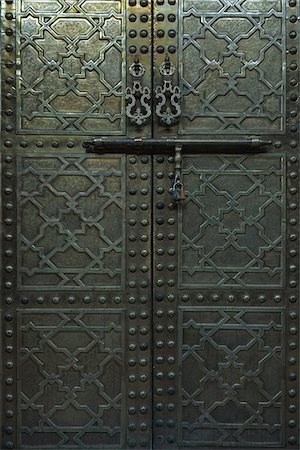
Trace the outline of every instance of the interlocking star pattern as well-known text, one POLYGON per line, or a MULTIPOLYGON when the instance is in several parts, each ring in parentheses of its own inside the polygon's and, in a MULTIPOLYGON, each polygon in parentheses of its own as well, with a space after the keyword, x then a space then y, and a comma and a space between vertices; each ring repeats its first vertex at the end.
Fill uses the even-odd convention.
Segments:
POLYGON ((188 134, 213 133, 217 131, 224 133, 275 133, 284 130, 284 107, 285 81, 282 77, 285 61, 285 0, 185 0, 180 2, 181 18, 179 32, 180 39, 179 50, 181 63, 179 67, 180 74, 179 78, 183 97, 182 104, 183 113, 180 128, 181 133, 188 134))
POLYGON ((278 447, 284 446, 284 354, 283 350, 284 330, 284 314, 282 309, 262 308, 258 311, 254 308, 196 308, 182 308, 180 321, 181 339, 180 346, 181 372, 180 388, 182 404, 179 414, 180 434, 180 445, 200 448, 217 447, 236 448, 256 446, 259 448, 278 447))
POLYGON ((21 8, 18 12, 19 37, 18 48, 21 64, 21 74, 17 76, 18 128, 23 132, 52 134, 66 132, 85 134, 93 132, 108 134, 124 134, 126 125, 124 96, 126 84, 125 65, 121 63, 125 56, 125 36, 123 29, 125 18, 125 9, 122 2, 118 0, 95 2, 84 0, 50 0, 46 2, 25 0, 18 2, 21 8))
POLYGON ((122 383, 124 324, 122 310, 105 310, 101 309, 88 312, 83 310, 62 310, 58 312, 50 310, 22 312, 19 317, 20 331, 19 365, 20 375, 18 386, 21 419, 20 436, 21 448, 55 448, 90 449, 105 445, 109 448, 120 448, 123 440, 123 432, 121 423, 123 406, 122 383))
POLYGON ((124 157, 114 156, 106 157, 69 156, 59 155, 34 157, 24 155, 18 159, 19 169, 19 239, 18 243, 19 261, 19 285, 24 288, 55 289, 81 289, 86 287, 106 289, 121 289, 124 283, 124 213, 125 182, 124 177, 124 157))
POLYGON ((285 215, 284 172, 284 158, 280 156, 206 156, 197 155, 184 158, 183 183, 188 194, 186 199, 179 210, 179 233, 180 237, 179 260, 179 285, 186 288, 205 287, 215 288, 238 287, 268 287, 283 286, 284 281, 285 215))

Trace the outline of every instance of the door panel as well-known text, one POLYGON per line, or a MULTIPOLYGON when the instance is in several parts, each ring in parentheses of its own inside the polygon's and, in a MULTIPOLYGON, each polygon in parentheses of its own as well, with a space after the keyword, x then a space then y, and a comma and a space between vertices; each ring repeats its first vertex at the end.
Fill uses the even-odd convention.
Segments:
POLYGON ((298 419, 295 400, 297 385, 296 365, 298 319, 295 232, 296 217, 295 210, 285 207, 293 202, 296 183, 289 181, 286 189, 285 166, 289 175, 295 164, 287 163, 284 155, 275 153, 257 155, 237 154, 185 154, 182 163, 182 181, 188 196, 179 206, 172 201, 168 189, 174 176, 174 158, 158 156, 154 165, 155 244, 154 249, 154 347, 153 352, 154 374, 154 448, 202 448, 210 450, 220 448, 264 448, 293 447, 296 437, 293 431, 298 419))
POLYGON ((141 449, 298 448, 298 356, 298 183, 298 107, 299 85, 297 37, 298 0, 264 0, 167 0, 66 1, 6 0, 2 7, 2 186, 3 222, 2 257, 3 403, 3 448, 30 449, 141 449), (182 200, 174 201, 174 181, 182 183, 182 200), (109 144, 93 146, 93 137, 106 139, 109 144), (264 140, 265 147, 248 146, 251 141, 264 140))
POLYGON ((148 181, 151 174, 151 160, 147 157, 116 155, 88 156, 82 153, 53 153, 47 152, 23 153, 15 157, 9 151, 4 158, 3 190, 9 194, 4 203, 4 275, 3 300, 5 307, 3 327, 4 335, 4 397, 3 419, 4 433, 3 448, 62 448, 125 448, 129 445, 150 446, 151 417, 151 292, 150 238, 151 228, 151 192, 148 181), (139 190, 134 189, 139 179, 139 190))

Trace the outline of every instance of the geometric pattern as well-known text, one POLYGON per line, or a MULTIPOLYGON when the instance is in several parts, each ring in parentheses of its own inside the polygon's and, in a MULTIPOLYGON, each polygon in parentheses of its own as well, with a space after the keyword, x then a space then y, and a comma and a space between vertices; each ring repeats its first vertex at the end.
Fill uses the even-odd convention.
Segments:
POLYGON ((20 436, 21 448, 33 448, 37 449, 48 448, 57 449, 76 448, 122 448, 123 436, 122 422, 124 417, 123 374, 123 359, 124 355, 123 344, 124 334, 123 311, 119 309, 88 310, 62 310, 54 312, 53 310, 30 310, 19 314, 20 337, 19 362, 20 377, 18 386, 19 396, 19 408, 21 417, 20 436))
POLYGON ((32 155, 22 155, 18 160, 18 199, 19 231, 18 235, 19 285, 24 288, 49 289, 81 289, 86 288, 121 289, 124 281, 124 161, 120 156, 99 157, 88 157, 84 155, 72 156, 60 155, 36 156, 32 155))
POLYGON ((278 308, 238 308, 181 308, 179 329, 181 329, 179 358, 181 362, 181 372, 180 387, 181 406, 177 423, 181 424, 179 432, 179 446, 192 446, 208 448, 214 447, 239 448, 256 446, 261 449, 284 446, 284 369, 285 359, 283 350, 284 346, 284 312, 278 308))
POLYGON ((179 212, 179 286, 187 288, 204 287, 218 288, 235 287, 268 287, 283 286, 284 280, 285 216, 284 156, 248 156, 244 155, 232 156, 195 156, 184 157, 183 183, 188 195, 179 212))
POLYGON ((17 114, 18 130, 24 133, 56 133, 69 132, 83 134, 94 132, 108 135, 125 133, 125 106, 124 95, 126 83, 125 64, 121 63, 125 56, 125 34, 123 30, 125 21, 125 7, 122 1, 116 0, 96 2, 88 0, 44 0, 40 2, 32 0, 19 1, 17 47, 22 69, 17 78, 17 99, 18 103, 17 114))
POLYGON ((203 1, 185 0, 180 3, 180 40, 179 47, 181 63, 179 67, 182 95, 182 110, 181 133, 191 134, 212 133, 218 131, 222 133, 276 133, 284 130, 285 101, 284 103, 285 85, 284 73, 285 61, 285 6, 288 2, 281 0, 219 0, 203 1))

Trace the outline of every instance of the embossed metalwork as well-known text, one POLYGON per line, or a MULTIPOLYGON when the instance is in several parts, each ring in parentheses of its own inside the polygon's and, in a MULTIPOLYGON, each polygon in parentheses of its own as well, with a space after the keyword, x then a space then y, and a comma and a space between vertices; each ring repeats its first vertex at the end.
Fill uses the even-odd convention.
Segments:
POLYGON ((284 285, 285 209, 284 182, 284 158, 279 156, 204 156, 195 156, 184 157, 182 178, 187 194, 187 199, 179 210, 179 228, 181 236, 179 268, 179 287, 204 287, 268 287, 284 285))
POLYGON ((173 85, 172 79, 176 69, 174 65, 170 61, 169 57, 166 56, 165 60, 160 66, 159 70, 162 76, 162 80, 163 82, 162 86, 157 86, 155 90, 156 106, 156 115, 158 116, 160 124, 167 127, 171 127, 178 122, 181 114, 180 99, 181 101, 181 94, 179 86, 173 85))
POLYGON ((124 286, 124 270, 125 224, 124 199, 125 193, 124 178, 125 170, 123 157, 94 158, 65 156, 61 154, 41 156, 23 154, 19 159, 18 171, 19 175, 19 242, 18 247, 19 265, 19 286, 26 289, 37 286, 41 289, 80 289, 90 287, 109 290, 120 289, 124 286))
POLYGON ((122 426, 124 419, 125 394, 124 389, 124 350, 123 341, 125 334, 124 309, 72 310, 60 309, 59 311, 35 309, 19 312, 19 325, 20 339, 18 351, 19 357, 18 366, 22 376, 19 381, 19 405, 22 422, 20 429, 20 448, 42 448, 45 442, 53 448, 83 448, 90 445, 95 449, 97 445, 105 443, 109 448, 120 448, 124 440, 123 436, 124 430, 122 426), (113 377, 115 383, 110 383, 113 377))
POLYGON ((193 1, 185 0, 179 4, 181 18, 179 27, 180 51, 179 77, 182 94, 182 120, 180 124, 180 132, 186 134, 213 133, 217 132, 233 134, 242 133, 271 133, 282 132, 285 128, 285 80, 284 76, 285 58, 285 15, 286 1, 281 0, 251 1, 233 1, 229 0, 207 1, 193 1))
POLYGON ((3 434, 1 449, 112 448, 127 449, 248 448, 299 448, 299 144, 299 0, 65 0, 4 0, 1 5, 2 135, 2 346, 3 364, 1 417, 3 434), (171 128, 160 123, 155 113, 155 98, 152 98, 152 117, 139 128, 126 117, 125 89, 132 81, 129 69, 137 58, 144 68, 143 85, 154 90, 163 83, 159 67, 164 64, 166 53, 175 69, 171 83, 181 88, 181 117, 171 128), (175 175, 174 143, 183 145, 183 179, 189 193, 186 199, 178 204, 169 195, 175 175), (224 250, 215 257, 208 250, 222 240, 224 250), (98 155, 91 155, 81 147, 86 140, 91 143, 98 155), (224 259, 225 246, 236 249, 236 253, 224 259), (113 246, 118 248, 118 261, 105 258, 114 254, 113 246), (109 329, 113 337, 106 340, 104 328, 109 329), (110 235, 118 230, 119 245, 110 235), (93 228, 96 232, 87 243, 87 237, 93 228), (61 166, 48 170, 55 160, 61 166), (252 258, 248 268, 243 258, 252 258), (190 254, 182 252, 189 244, 190 254))
POLYGON ((140 63, 138 57, 135 61, 129 68, 129 72, 132 77, 133 81, 132 87, 127 87, 125 92, 126 106, 126 115, 130 120, 131 123, 139 127, 144 125, 151 115, 152 114, 151 103, 151 90, 147 87, 143 87, 142 82, 143 76, 145 72, 144 66, 140 63))
POLYGON ((17 2, 18 7, 17 14, 18 19, 17 38, 17 56, 20 66, 17 75, 17 125, 20 133, 86 133, 97 132, 103 134, 126 134, 125 108, 124 97, 126 82, 126 69, 122 62, 126 55, 124 28, 126 11, 124 1, 115 0, 110 2, 73 1, 62 3, 58 0, 41 3, 29 0, 17 2))
POLYGON ((283 423, 284 382, 284 353, 283 349, 284 327, 283 309, 273 308, 241 308, 196 308, 181 307, 179 314, 180 343, 179 352, 181 374, 179 384, 181 403, 181 410, 179 414, 180 431, 179 446, 186 446, 237 446, 241 447, 256 446, 260 448, 276 447, 284 445, 283 423), (270 376, 271 373, 278 376, 270 376))

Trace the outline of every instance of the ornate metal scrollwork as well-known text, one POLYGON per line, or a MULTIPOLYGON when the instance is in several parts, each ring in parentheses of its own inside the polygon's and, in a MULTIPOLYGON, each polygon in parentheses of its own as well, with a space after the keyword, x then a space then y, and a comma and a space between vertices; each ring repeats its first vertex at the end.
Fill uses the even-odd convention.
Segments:
POLYGON ((163 85, 156 88, 155 93, 155 97, 157 101, 156 108, 156 113, 159 118, 160 123, 164 126, 170 127, 177 123, 181 114, 181 108, 180 104, 181 96, 181 92, 179 86, 174 86, 173 83, 172 78, 175 71, 175 67, 170 61, 167 54, 165 60, 161 65, 159 69, 163 79, 163 85))
POLYGON ((151 90, 147 87, 143 87, 142 83, 142 79, 145 72, 144 66, 140 63, 138 58, 136 58, 133 64, 129 68, 129 72, 133 79, 133 83, 132 87, 127 87, 125 92, 126 106, 126 115, 130 120, 131 123, 139 127, 144 125, 152 114, 151 107, 151 90))

